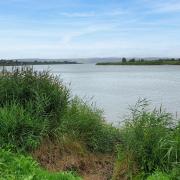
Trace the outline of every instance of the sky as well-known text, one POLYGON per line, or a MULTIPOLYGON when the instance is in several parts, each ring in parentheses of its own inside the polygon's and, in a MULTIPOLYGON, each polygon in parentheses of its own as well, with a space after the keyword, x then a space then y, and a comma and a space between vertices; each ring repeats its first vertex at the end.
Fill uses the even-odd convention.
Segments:
POLYGON ((180 0, 0 0, 0 58, 72 58, 105 57, 180 57, 180 0))

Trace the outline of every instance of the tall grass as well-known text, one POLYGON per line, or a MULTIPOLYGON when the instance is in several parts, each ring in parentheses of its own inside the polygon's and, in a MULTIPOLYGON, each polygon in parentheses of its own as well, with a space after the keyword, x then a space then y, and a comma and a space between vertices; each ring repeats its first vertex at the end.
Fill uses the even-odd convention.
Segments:
POLYGON ((17 104, 14 103, 10 105, 10 104, 4 107, 0 107, 0 146, 3 147, 10 147, 15 150, 28 151, 29 151, 35 148, 40 144, 41 138, 47 134, 49 130, 49 126, 48 119, 44 117, 38 117, 38 118, 27 111, 21 106, 17 104))
POLYGON ((11 72, 3 70, 0 74, 0 140, 0 147, 10 146, 16 150, 21 150, 27 151, 31 150, 35 148, 40 144, 41 140, 45 136, 52 136, 54 131, 59 125, 64 112, 67 107, 69 100, 69 91, 62 83, 58 78, 53 76, 47 72, 37 72, 30 68, 14 68, 11 72))
POLYGON ((106 152, 111 152, 115 149, 115 145, 119 143, 120 142, 119 131, 119 130, 111 126, 106 124, 103 118, 102 113, 99 109, 92 105, 91 106, 87 103, 77 97, 75 97, 71 102, 68 107, 66 112, 63 118, 62 123, 59 128, 60 132, 64 134, 72 134, 70 135, 77 138, 81 141, 84 142, 87 147, 90 151, 97 151, 105 153, 106 152))
POLYGON ((48 119, 50 124, 53 128, 57 126, 62 115, 68 103, 69 97, 69 91, 62 83, 58 78, 52 75, 48 72, 42 71, 44 72, 35 72, 32 68, 28 68, 22 67, 24 68, 16 68, 11 71, 13 72, 4 71, 0 73, 0 107, 3 107, 14 102, 20 104, 23 108, 27 109, 30 113, 38 117, 44 117, 48 119))
POLYGON ((122 145, 119 149, 119 154, 125 153, 124 157, 128 158, 130 154, 132 155, 129 161, 129 164, 136 164, 137 168, 141 171, 145 172, 145 174, 149 174, 153 173, 157 169, 162 171, 167 172, 171 171, 174 167, 178 167, 180 163, 180 135, 179 126, 173 120, 171 114, 167 113, 160 108, 160 110, 154 109, 156 110, 150 111, 148 109, 148 102, 144 100, 143 101, 139 101, 135 107, 131 109, 132 113, 131 117, 126 120, 124 125, 121 130, 122 138, 122 145))

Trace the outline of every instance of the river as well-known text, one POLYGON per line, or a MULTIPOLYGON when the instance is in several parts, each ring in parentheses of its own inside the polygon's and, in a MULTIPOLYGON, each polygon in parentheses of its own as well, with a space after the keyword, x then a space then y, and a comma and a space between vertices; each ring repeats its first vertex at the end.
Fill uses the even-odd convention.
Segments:
POLYGON ((78 95, 86 100, 91 102, 95 102, 98 107, 104 110, 104 116, 108 122, 115 123, 121 121, 128 114, 129 110, 128 111, 129 105, 133 105, 137 102, 138 98, 146 98, 152 102, 153 106, 159 107, 162 104, 167 110, 177 116, 180 112, 180 66, 170 66, 166 65, 156 66, 97 66, 93 64, 73 64, 71 65, 38 65, 33 67, 37 70, 45 70, 49 69, 53 73, 60 76, 63 80, 66 85, 71 89, 73 95, 78 95))

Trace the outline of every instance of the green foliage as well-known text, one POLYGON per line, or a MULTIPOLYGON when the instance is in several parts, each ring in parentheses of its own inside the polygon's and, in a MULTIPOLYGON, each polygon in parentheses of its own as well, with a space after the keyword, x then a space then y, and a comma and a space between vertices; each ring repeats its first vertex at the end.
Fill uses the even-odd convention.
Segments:
POLYGON ((102 112, 95 107, 89 105, 81 100, 77 98, 74 98, 71 102, 64 116, 62 123, 60 127, 60 131, 63 133, 67 133, 78 138, 86 144, 89 150, 93 151, 108 152, 112 152, 115 146, 119 141, 119 131, 115 128, 110 125, 107 125, 104 121, 102 116, 102 112))
POLYGON ((172 170, 167 173, 156 170, 152 175, 148 176, 147 180, 179 180, 180 178, 180 166, 176 166, 178 167, 172 169, 172 170))
POLYGON ((148 105, 147 101, 143 100, 138 102, 136 106, 132 110, 132 116, 125 121, 125 125, 121 128, 122 140, 123 144, 119 150, 119 151, 123 151, 127 154, 132 154, 134 158, 132 161, 136 162, 138 166, 140 171, 144 171, 146 173, 151 173, 157 169, 167 172, 169 172, 172 168, 177 166, 180 162, 180 144, 179 137, 180 139, 179 127, 177 124, 173 124, 173 119, 171 115, 161 110, 157 110, 149 111, 147 109, 148 105))
POLYGON ((0 149, 0 179, 3 180, 81 180, 81 178, 77 177, 76 177, 70 173, 51 173, 40 168, 37 162, 36 162, 30 157, 26 157, 22 155, 14 154, 8 151, 6 151, 2 149, 0 149))
POLYGON ((12 72, 4 71, 0 73, 0 147, 10 147, 16 150, 23 150, 27 151, 35 148, 39 145, 42 138, 47 135, 52 136, 54 131, 56 127, 60 125, 63 114, 67 107, 69 100, 69 92, 66 88, 58 78, 51 75, 47 72, 37 72, 32 69, 26 68, 19 69, 15 68, 12 72))
POLYGON ((180 180, 180 164, 178 165, 177 165, 169 172, 171 179, 176 180, 180 180))
POLYGON ((3 71, 0 75, 0 107, 3 107, 14 102, 15 102, 22 106, 34 115, 38 117, 47 117, 50 122, 52 128, 56 127, 59 122, 58 121, 62 115, 64 110, 65 110, 68 103, 69 95, 69 91, 62 84, 58 78, 51 75, 47 72, 37 72, 32 69, 28 68, 24 68, 20 69, 16 68, 11 72, 3 71))
POLYGON ((110 125, 107 125, 103 119, 102 112, 92 105, 89 105, 76 97, 72 100, 69 100, 69 90, 64 87, 57 77, 52 76, 47 72, 35 72, 31 69, 27 68, 20 69, 16 68, 11 72, 3 71, 0 75, 0 135, 1 135, 0 139, 1 147, 10 147, 16 150, 22 150, 27 151, 35 148, 40 144, 41 140, 45 136, 50 136, 54 135, 58 138, 62 138, 62 134, 66 134, 68 136, 72 136, 83 142, 90 151, 108 152, 112 152, 119 141, 119 131, 110 125))
POLYGON ((30 150, 36 148, 39 144, 42 136, 43 137, 48 131, 48 123, 47 119, 43 117, 44 118, 38 117, 38 118, 33 116, 28 112, 21 106, 13 104, 5 107, 0 107, 0 146, 6 147, 11 146, 11 148, 15 149, 16 150, 30 150))
POLYGON ((147 180, 170 180, 170 178, 166 173, 158 172, 158 171, 152 174, 152 175, 147 178, 147 180))

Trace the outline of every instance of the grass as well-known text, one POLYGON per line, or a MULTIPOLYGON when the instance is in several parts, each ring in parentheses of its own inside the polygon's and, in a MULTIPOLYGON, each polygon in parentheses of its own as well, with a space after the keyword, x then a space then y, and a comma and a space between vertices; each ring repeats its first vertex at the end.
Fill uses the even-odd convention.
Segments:
POLYGON ((53 136, 55 130, 60 123, 62 115, 66 108, 69 100, 69 90, 67 90, 65 86, 64 87, 58 78, 51 75, 47 72, 35 72, 31 69, 20 69, 16 68, 11 72, 3 71, 0 76, 0 122, 1 126, 0 129, 1 139, 0 137, 1 146, 5 146, 9 143, 12 147, 13 145, 16 150, 30 150, 37 147, 38 144, 40 144, 40 140, 45 136, 53 136))
POLYGON ((46 135, 48 132, 49 128, 48 119, 40 117, 37 118, 27 111, 21 106, 13 103, 12 105, 8 105, 4 107, 0 107, 0 141, 1 147, 10 147, 16 151, 29 151, 34 149, 37 148, 41 141, 42 137, 46 135))
POLYGON ((36 72, 32 70, 34 69, 28 68, 23 67, 22 69, 18 68, 14 69, 11 73, 4 71, 1 73, 0 84, 0 107, 3 107, 13 103, 17 103, 29 112, 34 116, 39 117, 44 117, 48 119, 52 129, 58 125, 63 113, 67 106, 69 98, 69 91, 62 83, 57 77, 53 76, 49 73, 44 71, 45 72, 36 72))
POLYGON ((131 109, 132 113, 130 117, 126 120, 124 125, 121 129, 122 144, 118 150, 118 160, 117 164, 121 162, 127 162, 126 173, 127 176, 132 177, 139 173, 143 172, 145 177, 154 172, 158 169, 158 170, 168 174, 175 168, 179 169, 180 159, 180 137, 179 124, 175 123, 171 115, 172 114, 167 113, 160 108, 160 110, 155 109, 152 111, 148 111, 148 102, 145 100, 138 102, 135 107, 131 109))
POLYGON ((90 151, 95 152, 112 153, 115 149, 115 145, 119 143, 120 141, 119 130, 115 128, 110 125, 106 124, 102 116, 102 112, 95 107, 91 105, 91 106, 87 103, 76 97, 71 101, 63 118, 62 123, 59 128, 60 132, 64 134, 71 134, 71 136, 75 137, 81 141, 85 142, 86 146, 90 151))
MULTIPOLYGON (((137 103, 131 110, 131 114, 120 128, 116 128, 105 122, 102 111, 98 109, 93 105, 86 102, 77 97, 72 97, 69 90, 63 84, 58 77, 52 75, 48 72, 37 72, 30 68, 14 68, 10 73, 4 70, 0 73, 0 179, 62 179, 73 180, 80 179, 71 173, 62 172, 52 173, 41 168, 29 155, 37 152, 37 160, 42 161, 49 165, 46 160, 50 161, 50 165, 56 166, 52 164, 60 161, 63 154, 67 156, 64 160, 68 162, 68 156, 72 163, 64 162, 69 166, 64 170, 75 169, 83 174, 84 164, 85 158, 90 158, 90 162, 95 164, 91 166, 88 164, 86 168, 86 172, 91 171, 88 167, 97 167, 107 171, 105 175, 110 178, 113 167, 111 166, 113 157, 116 153, 117 159, 114 167, 113 180, 124 179, 144 179, 163 178, 178 179, 180 175, 180 122, 173 119, 172 115, 160 109, 148 110, 148 102, 144 100, 137 103), (105 157, 109 155, 111 160, 106 161, 106 158, 99 158, 98 154, 105 157), (77 167, 73 159, 78 159, 78 163, 77 167), (107 168, 103 167, 108 162, 107 168), (45 151, 47 154, 40 153, 45 151), (48 157, 44 158, 45 154, 48 157)), ((95 172, 101 171, 99 169, 95 172)))
POLYGON ((11 153, 10 151, 6 151, 2 149, 0 149, 0 179, 3 180, 81 180, 81 178, 76 176, 73 174, 69 172, 70 173, 51 173, 47 171, 40 168, 39 164, 30 157, 27 157, 23 155, 11 153))
POLYGON ((170 180, 170 176, 164 173, 160 172, 156 171, 158 172, 156 172, 147 178, 147 180, 170 180))

